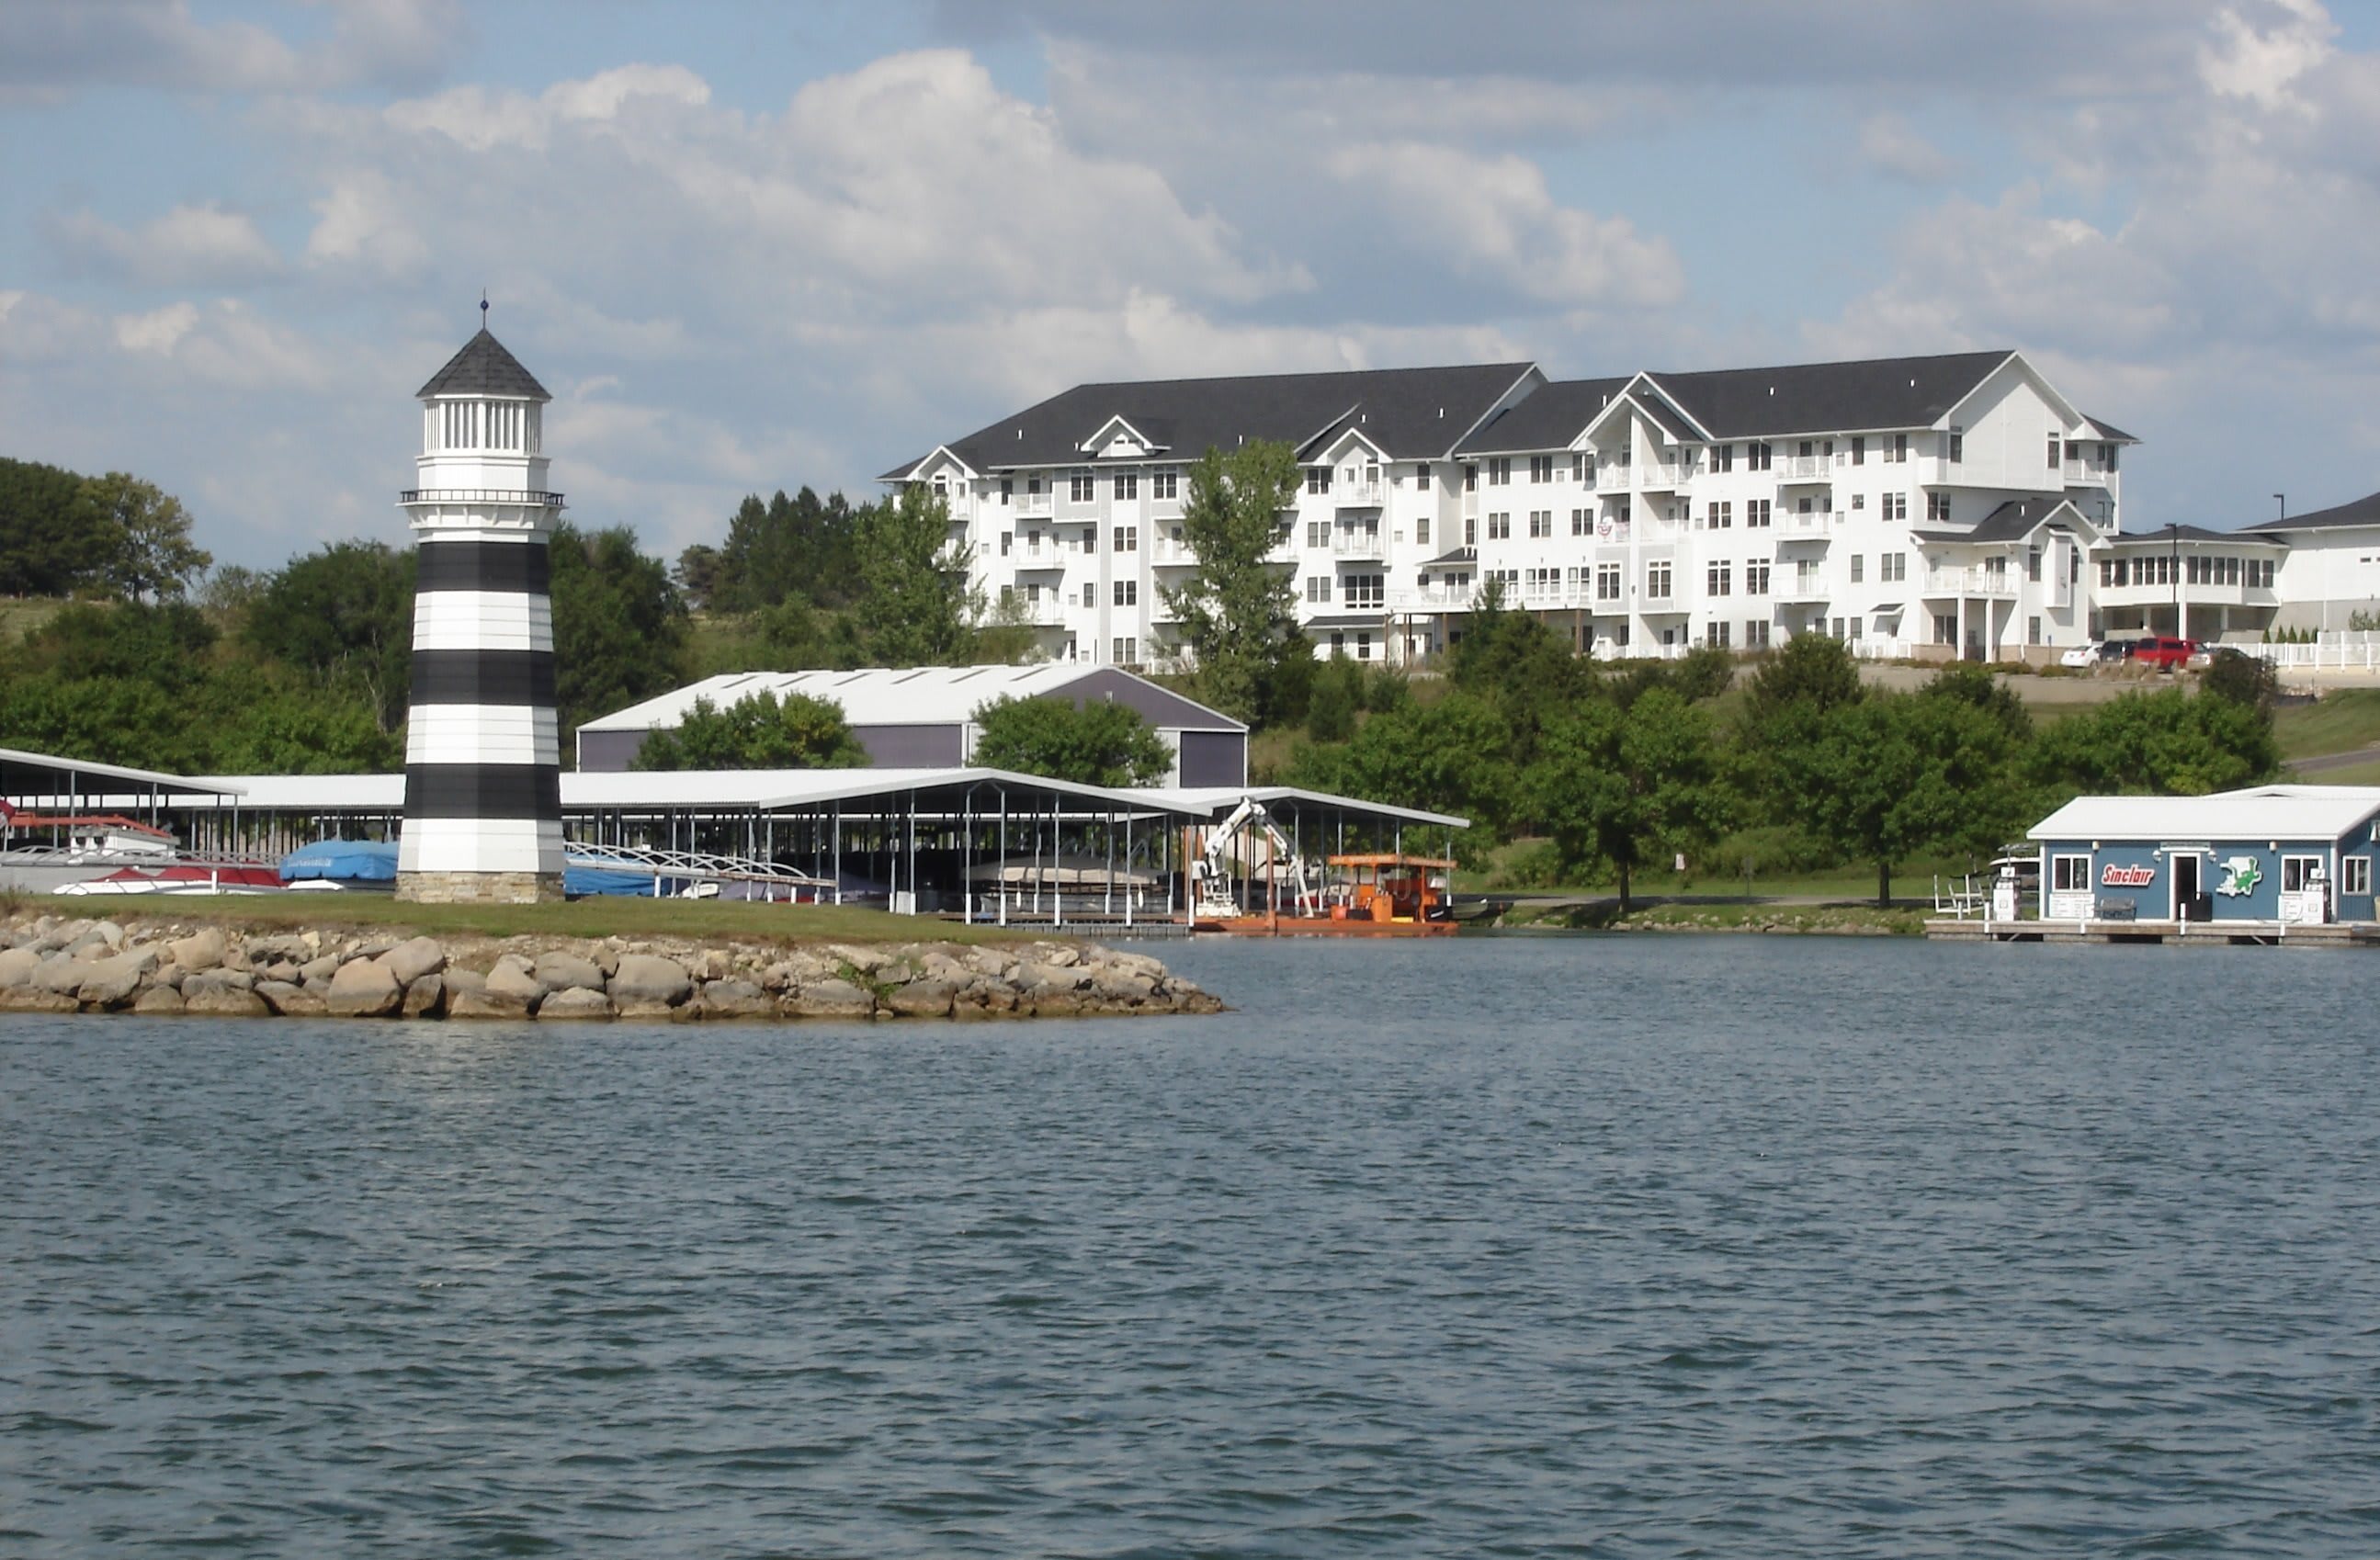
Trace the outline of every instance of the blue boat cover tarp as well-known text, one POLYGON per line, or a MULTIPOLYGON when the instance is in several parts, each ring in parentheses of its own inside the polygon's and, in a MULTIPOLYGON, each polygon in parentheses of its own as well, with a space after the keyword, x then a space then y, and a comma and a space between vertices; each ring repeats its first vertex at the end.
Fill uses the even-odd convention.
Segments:
POLYGON ((398 846, 393 842, 361 841, 333 839, 314 842, 285 856, 279 865, 278 874, 283 882, 311 880, 376 883, 394 882, 397 875, 398 846))
MULTIPOLYGON (((565 865, 564 890, 566 897, 614 896, 653 897, 655 893, 655 874, 603 867, 565 865)), ((682 891, 686 885, 681 879, 663 877, 661 880, 662 893, 673 896, 682 891)))

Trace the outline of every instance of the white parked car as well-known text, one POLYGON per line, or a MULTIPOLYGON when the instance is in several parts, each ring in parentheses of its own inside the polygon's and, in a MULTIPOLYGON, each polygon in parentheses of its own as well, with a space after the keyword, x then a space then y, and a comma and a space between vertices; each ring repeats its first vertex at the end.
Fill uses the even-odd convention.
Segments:
POLYGON ((2101 658, 2101 647, 2099 642, 2094 641, 2067 650, 2060 656, 2059 664, 2066 668, 2087 670, 2096 665, 2101 658))

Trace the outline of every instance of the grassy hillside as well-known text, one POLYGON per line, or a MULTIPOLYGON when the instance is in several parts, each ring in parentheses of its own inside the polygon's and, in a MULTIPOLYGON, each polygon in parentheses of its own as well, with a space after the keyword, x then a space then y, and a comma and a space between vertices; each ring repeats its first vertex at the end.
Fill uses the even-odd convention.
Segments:
MULTIPOLYGON (((2276 715, 2275 733, 2285 760, 2354 751, 2380 744, 2380 689, 2359 688, 2329 692, 2313 704, 2284 707, 2276 715)), ((2362 783, 2339 779, 2350 771, 2325 771, 2321 778, 2331 783, 2362 783)))

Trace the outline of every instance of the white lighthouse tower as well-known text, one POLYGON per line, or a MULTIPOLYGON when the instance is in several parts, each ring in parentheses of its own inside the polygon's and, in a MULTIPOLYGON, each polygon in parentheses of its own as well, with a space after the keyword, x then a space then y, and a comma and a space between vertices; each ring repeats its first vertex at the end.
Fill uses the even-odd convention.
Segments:
POLYGON ((552 396, 485 327, 485 300, 481 330, 417 393, 425 411, 417 487, 399 495, 419 546, 404 815, 396 897, 419 902, 528 901, 562 897, 563 857, 548 543, 564 498, 547 488, 549 464, 541 453, 541 411, 552 396))

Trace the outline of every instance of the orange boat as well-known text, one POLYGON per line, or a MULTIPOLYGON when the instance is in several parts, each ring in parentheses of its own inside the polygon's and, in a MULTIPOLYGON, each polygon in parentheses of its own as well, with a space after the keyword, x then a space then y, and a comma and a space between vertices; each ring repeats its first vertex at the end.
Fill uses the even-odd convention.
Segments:
POLYGON ((1325 890, 1313 913, 1281 913, 1277 906, 1267 913, 1196 919, 1194 930, 1246 936, 1407 937, 1451 935, 1457 930, 1447 889, 1431 874, 1451 872, 1455 865, 1451 860, 1389 853, 1332 855, 1326 858, 1330 867, 1346 870, 1350 878, 1325 890))

